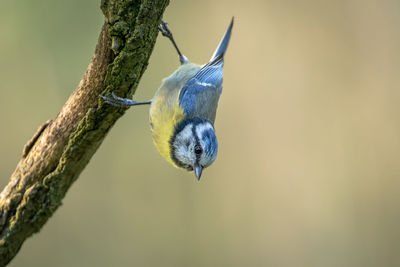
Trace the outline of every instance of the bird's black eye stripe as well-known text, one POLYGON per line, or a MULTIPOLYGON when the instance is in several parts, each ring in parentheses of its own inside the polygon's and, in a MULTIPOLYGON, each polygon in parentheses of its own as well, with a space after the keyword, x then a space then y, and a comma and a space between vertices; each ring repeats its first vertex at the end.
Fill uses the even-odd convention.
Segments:
POLYGON ((197 145, 194 147, 194 151, 196 155, 200 155, 202 153, 202 149, 200 145, 197 145))

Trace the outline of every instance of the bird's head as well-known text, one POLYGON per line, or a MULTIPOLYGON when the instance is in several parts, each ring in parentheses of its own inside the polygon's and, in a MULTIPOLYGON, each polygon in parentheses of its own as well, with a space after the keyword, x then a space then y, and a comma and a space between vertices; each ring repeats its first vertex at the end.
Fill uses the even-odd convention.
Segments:
POLYGON ((211 165, 215 161, 218 150, 218 144, 213 125, 209 120, 201 118, 190 118, 183 121, 176 127, 175 132, 170 142, 171 144, 171 156, 176 165, 190 171, 194 171, 197 178, 199 180, 203 169, 211 165))

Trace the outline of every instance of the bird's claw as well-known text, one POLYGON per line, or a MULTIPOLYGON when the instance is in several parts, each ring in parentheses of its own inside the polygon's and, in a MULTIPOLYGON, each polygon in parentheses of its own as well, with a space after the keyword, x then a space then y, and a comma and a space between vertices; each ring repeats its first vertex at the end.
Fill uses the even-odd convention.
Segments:
POLYGON ((159 26, 158 27, 158 28, 162 34, 164 36, 170 38, 172 38, 172 34, 170 30, 167 25, 168 24, 167 22, 162 20, 159 26))
POLYGON ((112 93, 112 97, 104 96, 105 95, 100 95, 100 96, 103 100, 109 104, 114 106, 121 107, 121 106, 125 107, 129 106, 123 98, 118 97, 113 91, 112 93))
POLYGON ((105 102, 111 105, 119 107, 124 107, 126 108, 131 106, 140 105, 151 104, 151 100, 149 101, 141 102, 137 102, 131 99, 119 97, 114 92, 110 92, 112 97, 101 95, 100 96, 105 102))

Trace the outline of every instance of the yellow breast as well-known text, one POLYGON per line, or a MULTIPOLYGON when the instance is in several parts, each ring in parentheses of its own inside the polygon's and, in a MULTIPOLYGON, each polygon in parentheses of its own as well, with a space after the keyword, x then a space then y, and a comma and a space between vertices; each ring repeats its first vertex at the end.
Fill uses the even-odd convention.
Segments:
POLYGON ((184 116, 183 110, 177 104, 173 109, 163 104, 163 98, 155 98, 157 99, 153 102, 153 106, 151 110, 151 119, 153 138, 154 143, 161 155, 168 160, 171 164, 176 165, 171 157, 171 153, 170 140, 174 132, 175 126, 183 120, 184 116))
POLYGON ((179 104, 179 95, 180 91, 186 82, 191 78, 199 71, 200 67, 198 64, 188 63, 183 65, 169 77, 163 80, 163 83, 156 93, 153 99, 150 110, 150 119, 152 127, 153 140, 156 147, 162 156, 175 166, 178 167, 172 159, 171 156, 171 148, 170 141, 174 133, 176 127, 185 117, 184 111, 179 104))

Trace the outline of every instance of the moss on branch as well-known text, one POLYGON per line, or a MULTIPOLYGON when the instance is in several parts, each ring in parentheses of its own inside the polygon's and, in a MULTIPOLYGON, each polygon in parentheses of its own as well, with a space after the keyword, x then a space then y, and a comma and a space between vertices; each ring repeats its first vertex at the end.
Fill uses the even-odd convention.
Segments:
POLYGON ((157 26, 169 1, 165 0, 102 0, 101 5, 105 20, 94 55, 84 76, 78 86, 71 95, 56 118, 42 126, 35 135, 25 147, 23 155, 10 179, 10 181, 0 194, 0 266, 6 265, 17 253, 25 240, 34 233, 38 232, 55 211, 61 204, 64 196, 71 185, 78 177, 100 145, 108 132, 115 123, 124 113, 125 109, 104 104, 98 96, 113 91, 122 96, 131 97, 135 90, 146 68, 158 34, 157 26))

